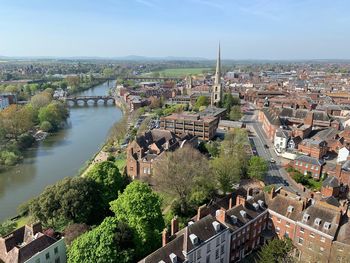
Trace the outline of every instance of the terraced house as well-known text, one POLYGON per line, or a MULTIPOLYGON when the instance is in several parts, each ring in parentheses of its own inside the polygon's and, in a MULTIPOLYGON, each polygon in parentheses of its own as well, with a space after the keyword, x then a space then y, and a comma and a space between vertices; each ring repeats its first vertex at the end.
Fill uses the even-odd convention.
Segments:
POLYGON ((273 238, 290 238, 294 245, 293 255, 301 262, 349 262, 340 260, 348 260, 350 256, 350 240, 346 235, 350 233, 350 224, 348 220, 347 203, 340 204, 335 198, 320 200, 304 198, 280 188, 266 193, 256 189, 248 189, 246 196, 233 194, 227 199, 207 206, 203 206, 198 209, 198 213, 189 223, 187 227, 177 232, 176 227, 171 226, 172 232, 169 238, 166 230, 163 234, 163 247, 140 261, 142 263, 160 263, 201 262, 205 263, 238 262, 273 238))

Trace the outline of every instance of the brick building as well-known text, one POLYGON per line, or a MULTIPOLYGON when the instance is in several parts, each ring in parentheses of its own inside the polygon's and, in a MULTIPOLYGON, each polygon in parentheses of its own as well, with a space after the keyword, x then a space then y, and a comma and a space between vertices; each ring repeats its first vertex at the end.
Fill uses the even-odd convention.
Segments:
POLYGON ((128 176, 132 177, 133 179, 152 175, 153 163, 166 151, 173 151, 181 146, 185 144, 189 144, 195 147, 197 146, 197 137, 187 134, 176 135, 171 131, 156 129, 146 132, 144 135, 136 137, 136 139, 129 144, 127 148, 127 162, 126 167, 128 176))
POLYGON ((314 158, 320 159, 327 154, 328 148, 327 142, 323 140, 305 139, 298 145, 298 151, 304 154, 306 154, 314 158))
POLYGON ((311 157, 303 155, 301 155, 297 157, 292 161, 292 165, 294 169, 305 175, 310 174, 313 178, 318 179, 320 178, 323 172, 323 167, 325 163, 323 160, 318 159, 311 157))

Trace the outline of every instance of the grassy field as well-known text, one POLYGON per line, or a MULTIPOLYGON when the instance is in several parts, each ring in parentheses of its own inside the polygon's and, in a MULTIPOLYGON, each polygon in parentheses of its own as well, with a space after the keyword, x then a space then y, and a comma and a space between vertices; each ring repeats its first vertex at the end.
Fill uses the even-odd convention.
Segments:
POLYGON ((204 70, 205 72, 214 70, 211 68, 177 68, 173 69, 166 69, 152 73, 147 73, 147 76, 151 76, 155 73, 159 73, 160 75, 160 77, 185 77, 188 75, 195 75, 202 74, 204 70))

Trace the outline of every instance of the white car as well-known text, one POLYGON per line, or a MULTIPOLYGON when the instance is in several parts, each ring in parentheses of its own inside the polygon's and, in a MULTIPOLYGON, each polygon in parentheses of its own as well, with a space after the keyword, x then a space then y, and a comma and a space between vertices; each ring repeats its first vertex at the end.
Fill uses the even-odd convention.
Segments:
POLYGON ((271 158, 270 161, 270 163, 276 163, 275 159, 271 158))

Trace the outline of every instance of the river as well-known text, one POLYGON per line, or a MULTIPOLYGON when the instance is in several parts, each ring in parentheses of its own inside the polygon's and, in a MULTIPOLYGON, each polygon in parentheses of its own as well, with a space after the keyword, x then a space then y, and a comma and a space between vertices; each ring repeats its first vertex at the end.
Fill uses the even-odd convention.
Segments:
MULTIPOLYGON (((67 120, 67 127, 52 135, 34 147, 25 152, 25 157, 23 162, 15 167, 4 172, 0 173, 0 222, 5 219, 16 215, 16 209, 20 204, 41 193, 45 187, 56 182, 65 177, 76 175, 89 159, 98 151, 105 141, 111 126, 122 117, 122 111, 113 105, 102 105, 95 106, 76 106, 70 108, 70 116, 67 120)), ((115 86, 115 81, 110 81, 76 95, 84 96, 107 95, 109 88, 115 86)))

